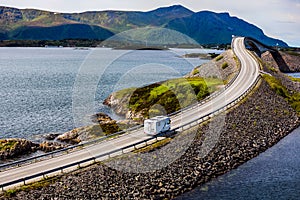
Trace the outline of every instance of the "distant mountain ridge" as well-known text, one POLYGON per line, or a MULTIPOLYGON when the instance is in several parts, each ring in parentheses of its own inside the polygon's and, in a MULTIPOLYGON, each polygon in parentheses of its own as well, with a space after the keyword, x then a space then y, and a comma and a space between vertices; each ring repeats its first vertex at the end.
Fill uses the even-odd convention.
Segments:
POLYGON ((180 5, 159 8, 148 12, 134 11, 91 11, 80 13, 61 13, 51 12, 33 9, 22 9, 0 6, 0 40, 51 40, 74 39, 92 39, 105 40, 113 35, 130 29, 146 27, 157 27, 166 28, 178 31, 192 38, 200 44, 223 44, 230 43, 232 35, 245 36, 252 37, 268 45, 273 46, 277 45, 282 46, 288 46, 283 41, 266 36, 261 29, 243 20, 236 17, 232 17, 227 13, 216 13, 209 11, 194 12, 180 5))

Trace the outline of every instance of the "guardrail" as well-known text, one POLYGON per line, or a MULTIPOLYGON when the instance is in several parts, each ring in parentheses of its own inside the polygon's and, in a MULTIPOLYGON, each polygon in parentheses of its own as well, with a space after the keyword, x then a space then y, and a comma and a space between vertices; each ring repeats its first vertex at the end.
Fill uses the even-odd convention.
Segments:
MULTIPOLYGON (((5 183, 0 185, 0 187, 3 191, 5 187, 9 186, 23 182, 25 184, 29 180, 40 177, 44 177, 49 174, 60 171, 63 172, 63 170, 68 168, 73 167, 78 165, 80 168, 80 164, 86 163, 90 162, 102 157, 109 156, 115 153, 120 152, 124 153, 124 150, 134 147, 135 148, 139 145, 143 143, 147 146, 147 142, 154 139, 158 140, 158 136, 154 136, 154 137, 129 145, 125 147, 121 148, 102 154, 83 160, 69 164, 56 168, 39 173, 29 176, 12 181, 5 183)), ((198 125, 198 124, 209 120, 215 116, 221 113, 234 106, 246 97, 253 89, 262 77, 258 76, 252 85, 240 96, 226 105, 219 109, 199 118, 174 129, 172 129, 169 133, 175 134, 177 130, 181 129, 182 131, 198 125)), ((71 149, 82 146, 95 143, 106 139, 114 135, 118 135, 121 133, 120 132, 107 136, 106 136, 97 140, 92 141, 77 145, 72 146, 61 150, 58 150, 54 152, 48 153, 50 155, 71 149)), ((11 166, 13 164, 15 165, 19 163, 24 163, 24 161, 28 161, 34 158, 30 158, 21 161, 17 161, 13 163, 9 163, 6 165, 11 166)), ((46 156, 44 155, 34 157, 35 159, 46 156)), ((133 129, 134 130, 138 129, 135 126, 133 129)), ((139 128, 142 126, 138 127, 139 128)))
POLYGON ((23 164, 35 162, 40 158, 49 157, 53 158, 55 154, 60 154, 60 156, 62 152, 67 152, 70 150, 81 147, 94 144, 105 140, 109 138, 123 134, 127 132, 127 131, 131 131, 136 130, 142 127, 142 125, 139 125, 132 128, 122 131, 118 132, 90 141, 89 141, 75 145, 70 146, 62 149, 56 150, 51 152, 36 156, 21 160, 8 163, 0 165, 0 171, 3 171, 3 169, 6 169, 10 167, 19 166, 23 164))
MULTIPOLYGON (((60 171, 63 172, 63 170, 72 167, 76 166, 80 167, 80 164, 88 163, 92 161, 95 162, 99 158, 112 155, 113 154, 119 152, 124 153, 124 150, 131 148, 137 149, 136 148, 136 146, 140 145, 144 142, 146 147, 148 141, 155 139, 157 141, 159 136, 153 136, 153 137, 118 149, 105 153, 76 162, 59 167, 39 173, 29 176, 12 181, 0 185, 0 187, 3 191, 5 187, 23 182, 25 185, 27 180, 31 180, 35 178, 41 177, 45 177, 48 173, 49 174, 60 171)), ((260 76, 258 76, 252 86, 245 91, 240 97, 232 101, 227 105, 198 119, 192 121, 181 126, 171 130, 169 133, 170 135, 175 134, 176 134, 176 130, 177 130, 181 129, 182 131, 198 125, 201 123, 209 120, 215 116, 221 113, 234 106, 246 97, 248 93, 252 91, 252 90, 257 84, 260 79, 260 76)))
POLYGON ((138 143, 132 144, 119 149, 114 150, 97 156, 92 157, 76 162, 72 163, 59 167, 49 170, 39 173, 29 176, 12 181, 0 185, 0 187, 4 192, 4 188, 11 185, 17 184, 23 182, 25 186, 26 182, 27 181, 36 178, 40 177, 44 177, 44 179, 46 175, 49 174, 60 171, 63 172, 63 170, 68 168, 76 166, 80 167, 80 163, 81 164, 87 163, 92 161, 96 162, 96 159, 107 156, 111 156, 110 155, 121 151, 123 154, 124 150, 134 147, 134 148, 138 145, 145 143, 146 146, 147 144, 147 142, 154 139, 158 140, 157 137, 153 137, 145 140, 138 143))
MULTIPOLYGON (((193 109, 206 103, 211 99, 221 94, 228 88, 231 86, 238 76, 240 72, 240 67, 238 69, 238 70, 234 77, 226 84, 224 88, 213 93, 204 99, 199 102, 196 103, 186 107, 178 111, 176 111, 172 113, 168 114, 168 116, 174 116, 179 113, 193 109)), ((239 60, 239 66, 242 65, 241 64, 239 60)))
MULTIPOLYGON (((0 165, 0 171, 2 171, 8 168, 19 166, 29 163, 31 163, 42 160, 42 158, 46 158, 50 157, 52 158, 56 155, 60 155, 63 153, 68 153, 68 152, 77 148, 98 143, 103 141, 111 137, 118 136, 128 132, 136 130, 142 127, 143 127, 143 125, 139 125, 134 127, 121 131, 93 140, 70 146, 62 149, 56 150, 51 152, 36 156, 20 160, 0 165)), ((240 66, 238 70, 238 71, 235 75, 225 87, 220 90, 213 93, 201 101, 186 107, 178 111, 168 114, 168 116, 173 116, 173 117, 180 113, 193 109, 206 103, 211 99, 223 93, 227 88, 231 86, 238 76, 240 72, 240 66)))

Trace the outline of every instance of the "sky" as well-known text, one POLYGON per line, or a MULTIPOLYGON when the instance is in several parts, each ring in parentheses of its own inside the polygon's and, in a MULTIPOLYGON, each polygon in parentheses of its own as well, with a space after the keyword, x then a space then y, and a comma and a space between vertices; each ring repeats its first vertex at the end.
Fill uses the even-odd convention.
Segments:
POLYGON ((177 5, 179 4, 186 7, 191 10, 196 12, 204 10, 208 10, 216 12, 229 12, 231 16, 235 16, 255 25, 262 29, 268 36, 280 39, 286 42, 291 46, 295 46, 300 47, 300 0, 218 0, 149 0, 83 0, 5 0, 1 0, 0 5, 21 8, 32 8, 58 12, 77 12, 90 11, 113 10, 126 10, 147 11, 166 6, 177 5))

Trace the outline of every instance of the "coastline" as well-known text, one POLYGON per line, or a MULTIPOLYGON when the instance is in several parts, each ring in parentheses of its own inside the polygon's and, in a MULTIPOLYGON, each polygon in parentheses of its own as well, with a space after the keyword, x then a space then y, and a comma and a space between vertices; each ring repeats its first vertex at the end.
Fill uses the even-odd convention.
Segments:
MULTIPOLYGON (((203 141, 210 136, 207 132, 211 123, 200 125, 197 136, 185 154, 173 163, 163 169, 153 172, 138 174, 118 171, 109 167, 104 163, 100 163, 71 173, 64 176, 60 176, 56 182, 50 184, 50 186, 40 187, 29 190, 25 190, 15 193, 11 196, 2 198, 23 198, 46 197, 67 199, 75 196, 78 198, 113 198, 158 199, 171 199, 202 184, 235 168, 258 155, 262 152, 274 145, 294 129, 300 125, 299 118, 296 112, 283 97, 279 96, 269 85, 264 79, 260 83, 256 88, 241 104, 232 109, 227 112, 225 124, 217 144, 208 155, 202 158, 199 155, 203 141), (64 185, 63 189, 60 185, 64 185)), ((127 165, 127 167, 134 167, 127 163, 128 157, 123 157, 111 161, 118 165, 127 165)), ((158 160, 161 157, 157 155, 158 160)))
MULTIPOLYGON (((49 186, 30 190, 21 191, 15 194, 17 196, 3 197, 4 199, 9 198, 15 199, 24 198, 30 199, 35 197, 60 198, 67 199, 75 196, 78 198, 115 198, 164 199, 164 198, 171 199, 204 183, 235 168, 259 154, 275 144, 295 128, 299 126, 299 118, 295 112, 282 97, 278 96, 269 86, 263 79, 261 85, 239 106, 228 112, 226 119, 226 123, 217 144, 209 154, 203 158, 199 158, 199 148, 206 137, 210 136, 204 132, 209 128, 209 123, 200 127, 200 132, 205 134, 197 136, 192 144, 182 157, 162 170, 143 174, 138 174, 122 172, 111 168, 104 164, 94 165, 84 169, 73 172, 65 176, 59 177, 59 180, 49 186), (275 112, 277 115, 270 115, 275 112)), ((126 163, 127 158, 121 158, 116 161, 119 165, 126 163)))

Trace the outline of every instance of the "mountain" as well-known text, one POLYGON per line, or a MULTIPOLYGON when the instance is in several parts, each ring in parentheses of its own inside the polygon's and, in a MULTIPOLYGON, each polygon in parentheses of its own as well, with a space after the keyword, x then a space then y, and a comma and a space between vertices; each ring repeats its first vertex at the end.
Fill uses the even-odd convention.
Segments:
POLYGON ((282 41, 271 38, 266 36, 261 29, 243 20, 236 17, 232 17, 227 13, 216 13, 208 11, 201 11, 190 16, 172 20, 164 27, 175 30, 187 35, 192 38, 196 40, 199 44, 213 44, 228 43, 231 41, 232 35, 242 36, 246 36, 254 38, 269 46, 275 46, 277 43, 281 46, 287 46, 287 44, 282 41))
POLYGON ((100 26, 92 25, 86 23, 82 23, 66 19, 61 14, 50 12, 31 9, 26 9, 22 10, 14 8, 0 7, 0 39, 3 40, 9 39, 20 40, 26 39, 27 40, 49 40, 76 39, 95 39, 104 40, 114 35, 114 33, 100 26))
MULTIPOLYGON (((247 36, 255 38, 268 45, 274 46, 278 43, 281 46, 288 46, 282 41, 267 37, 261 29, 247 22, 236 17, 232 17, 227 13, 216 13, 208 11, 194 12, 180 5, 160 8, 148 12, 132 11, 92 11, 80 13, 59 13, 30 9, 20 9, 0 6, 0 40, 51 40, 74 39, 93 39, 104 40, 115 34, 132 29, 153 27, 164 28, 175 30, 187 35, 201 44, 221 44, 230 43, 232 35, 247 36)), ((148 33, 143 36, 152 35, 155 33, 148 33)))

